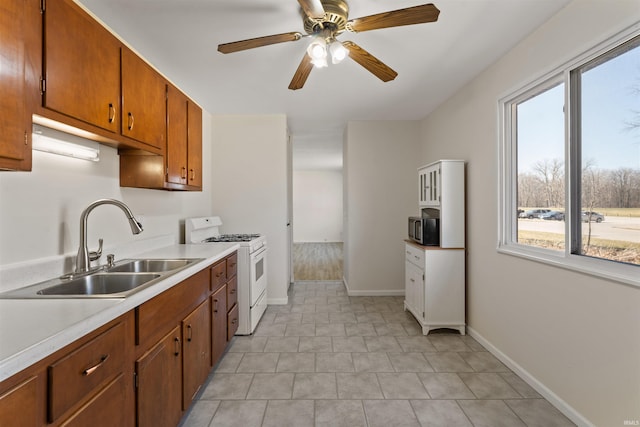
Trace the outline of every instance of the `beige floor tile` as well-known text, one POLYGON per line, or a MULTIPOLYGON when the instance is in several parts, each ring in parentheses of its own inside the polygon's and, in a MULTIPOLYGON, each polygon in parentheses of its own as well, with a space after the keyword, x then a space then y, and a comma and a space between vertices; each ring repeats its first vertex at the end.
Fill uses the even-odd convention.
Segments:
POLYGON ((247 394, 247 399, 291 399, 292 397, 294 374, 292 373, 275 373, 271 374, 261 373, 256 373, 251 384, 247 394))
POLYGON ((433 369, 422 353, 401 353, 389 352, 388 356, 396 372, 433 372, 433 369))
POLYGON ((367 427, 362 401, 358 400, 342 400, 320 400, 316 401, 315 416, 315 427, 367 427))
POLYGON ((472 423, 474 427, 524 427, 526 426, 510 408, 501 400, 459 400, 458 403, 472 423))
POLYGON ((294 382, 293 395, 293 399, 337 399, 337 393, 336 378, 334 373, 296 373, 294 382))
POLYGON ((221 402, 211 422, 210 427, 260 427, 263 419, 267 401, 243 400, 236 400, 234 401, 225 401, 221 402))
POLYGON ((377 376, 384 395, 385 399, 428 399, 429 396, 423 384, 418 377, 416 373, 378 373, 377 376))
POLYGON ((299 345, 299 337, 292 336, 290 337, 269 337, 264 349, 264 352, 297 352, 299 345))
POLYGON ((411 404, 422 427, 472 427, 472 425, 467 417, 455 400, 412 400, 411 404))
POLYGON ((375 373, 338 373, 336 375, 338 392, 338 399, 383 399, 384 397, 379 383, 375 373))
POLYGON ((277 372, 315 372, 315 353, 282 353, 279 358, 276 369, 277 372))
POLYGON ((366 353, 352 353, 352 355, 356 372, 395 372, 387 354, 383 352, 368 352, 366 353))
POLYGON ((355 370, 351 353, 345 352, 340 353, 336 352, 330 353, 316 353, 316 372, 354 372, 355 370))
POLYGON ((363 403, 367 421, 369 427, 387 427, 391 426, 398 427, 419 427, 420 425, 412 408, 408 400, 365 400, 363 403))
POLYGON ((520 399, 518 400, 505 400, 506 404, 525 422, 528 427, 565 427, 574 426, 574 424, 557 409, 547 401, 543 399, 520 399))
POLYGON ((269 400, 267 406, 262 427, 314 427, 314 400, 269 400))
POLYGON ((471 391, 460 378, 456 373, 419 373, 418 376, 424 385, 432 399, 474 399, 475 395, 471 391))
POLYGON ((478 399, 509 399, 518 398, 521 396, 501 377, 495 373, 459 373, 457 374, 478 399))

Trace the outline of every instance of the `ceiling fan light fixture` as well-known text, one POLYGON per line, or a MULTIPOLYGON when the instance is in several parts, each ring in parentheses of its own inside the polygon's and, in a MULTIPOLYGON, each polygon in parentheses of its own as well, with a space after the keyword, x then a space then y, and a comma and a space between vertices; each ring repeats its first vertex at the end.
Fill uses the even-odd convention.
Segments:
POLYGON ((313 61, 322 60, 326 62, 327 52, 327 44, 324 38, 320 37, 316 37, 309 45, 307 49, 307 52, 309 56, 313 61))
POLYGON ((327 58, 325 56, 324 58, 312 59, 311 62, 316 68, 324 68, 328 66, 327 58))
POLYGON ((348 56, 348 50, 344 47, 342 43, 336 40, 332 40, 334 41, 330 43, 329 48, 333 64, 338 64, 348 56))

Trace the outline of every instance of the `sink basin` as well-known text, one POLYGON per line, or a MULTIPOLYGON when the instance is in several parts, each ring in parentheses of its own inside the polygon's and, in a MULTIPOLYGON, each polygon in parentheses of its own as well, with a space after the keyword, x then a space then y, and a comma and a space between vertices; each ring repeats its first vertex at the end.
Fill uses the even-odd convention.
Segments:
POLYGON ((140 259, 121 264, 107 270, 109 272, 132 272, 136 273, 157 272, 164 272, 173 270, 184 267, 195 261, 192 259, 140 259))
POLYGON ((74 279, 67 282, 45 288, 37 292, 38 295, 65 295, 69 296, 82 295, 98 295, 117 294, 130 291, 154 279, 160 277, 160 274, 95 274, 74 279))
POLYGON ((153 285, 177 273, 191 265, 203 260, 202 258, 188 258, 184 259, 128 259, 117 262, 115 266, 110 268, 101 267, 91 272, 78 275, 68 275, 10 291, 0 294, 0 299, 79 298, 125 298, 136 292, 153 285))

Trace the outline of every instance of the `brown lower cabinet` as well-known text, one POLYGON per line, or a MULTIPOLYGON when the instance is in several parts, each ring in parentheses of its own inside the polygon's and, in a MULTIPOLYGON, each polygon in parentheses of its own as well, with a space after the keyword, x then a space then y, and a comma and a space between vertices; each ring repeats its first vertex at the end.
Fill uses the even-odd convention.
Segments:
POLYGON ((227 282, 214 288, 212 272, 221 263, 226 266, 229 260, 232 264, 236 253, 204 269, 134 309, 6 380, 0 383, 0 426, 89 426, 93 427, 112 426, 176 426, 210 372, 224 352, 233 334, 233 319, 237 317, 237 303, 228 307, 229 289, 235 290, 235 270, 227 282))
POLYGON ((172 427, 178 424, 181 417, 181 376, 182 362, 181 358, 182 352, 180 334, 180 327, 176 326, 143 356, 136 361, 137 427, 172 427))

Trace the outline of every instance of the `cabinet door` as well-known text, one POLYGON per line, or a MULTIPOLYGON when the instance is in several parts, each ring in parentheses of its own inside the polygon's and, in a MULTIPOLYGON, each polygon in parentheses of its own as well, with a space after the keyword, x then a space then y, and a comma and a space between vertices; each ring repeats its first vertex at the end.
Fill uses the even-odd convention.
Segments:
POLYGON ((200 188, 202 187, 202 109, 189 100, 188 105, 188 152, 188 185, 200 188))
POLYGON ((167 149, 166 153, 167 173, 167 181, 172 183, 181 184, 187 184, 187 140, 188 136, 187 125, 187 106, 188 100, 179 90, 172 85, 167 85, 167 149))
POLYGON ((104 28, 95 21, 71 0, 47 1, 44 16, 44 74, 45 78, 43 104, 47 108, 110 131, 118 132, 120 123, 117 110, 120 104, 120 42, 104 28))
POLYGON ((164 152, 165 148, 166 97, 166 84, 164 79, 149 65, 127 48, 122 47, 122 134, 143 143, 156 147, 164 152))
POLYGON ((419 204, 421 207, 428 206, 439 206, 441 197, 441 180, 440 163, 429 165, 418 170, 419 184, 419 204))
POLYGON ((195 310, 182 321, 183 351, 183 410, 187 409, 191 403, 200 386, 206 379, 210 370, 211 352, 211 339, 210 306, 209 301, 205 301, 195 310))
POLYGON ((418 267, 409 261, 405 261, 405 302, 416 317, 423 319, 424 315, 424 281, 423 279, 424 275, 423 270, 418 267))
POLYGON ((18 427, 34 427, 40 425, 38 418, 38 401, 37 378, 36 376, 30 378, 0 396, 0 421, 4 420, 11 423, 11 426, 18 427))
POLYGON ((227 343, 227 316, 226 285, 224 285, 211 295, 212 319, 212 349, 211 353, 212 357, 212 366, 215 365, 225 350, 227 343))
POLYGON ((182 361, 180 330, 180 326, 176 326, 172 331, 163 338, 149 351, 136 362, 137 388, 137 427, 175 427, 181 418, 182 388, 182 377, 181 373, 182 361))
POLYGON ((125 411, 122 410, 125 406, 125 385, 124 376, 120 375, 105 387, 93 398, 70 418, 63 423, 61 427, 83 427, 87 426, 96 427, 102 427, 123 426, 131 424, 132 420, 129 422, 125 418, 125 411))
POLYGON ((25 101, 25 45, 24 41, 26 20, 25 13, 25 2, 21 0, 8 0, 0 2, 0 94, 0 112, 0 169, 31 170, 31 149, 30 145, 31 125, 31 118, 27 111, 25 101))

